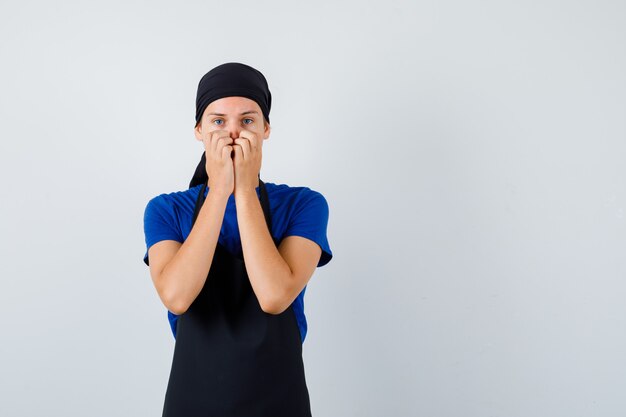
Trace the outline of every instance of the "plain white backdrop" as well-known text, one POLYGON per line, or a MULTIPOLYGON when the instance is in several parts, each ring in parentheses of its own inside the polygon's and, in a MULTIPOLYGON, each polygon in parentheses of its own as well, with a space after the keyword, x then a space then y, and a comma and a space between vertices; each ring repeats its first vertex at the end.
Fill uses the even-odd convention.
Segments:
POLYGON ((166 314, 144 264, 143 210, 151 197, 186 188, 203 149, 193 136, 196 84, 213 66, 233 61, 251 64, 267 77, 273 97, 271 138, 264 143, 261 177, 266 181, 311 187, 326 196, 330 210, 328 237, 335 258, 313 275, 304 300, 309 330, 302 349, 314 417, 445 416, 481 417, 492 416, 622 416, 626 414, 626 281, 626 7, 622 1, 343 1, 310 3, 282 1, 154 1, 50 2, 40 1, 0 2, 0 236, 1 276, 0 416, 155 416, 161 413, 174 345, 166 314))

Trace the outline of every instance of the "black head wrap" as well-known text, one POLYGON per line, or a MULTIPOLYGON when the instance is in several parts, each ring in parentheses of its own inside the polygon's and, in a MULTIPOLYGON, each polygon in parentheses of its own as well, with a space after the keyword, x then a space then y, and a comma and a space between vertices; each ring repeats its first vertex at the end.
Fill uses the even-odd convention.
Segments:
MULTIPOLYGON (((196 99, 196 126, 200 121, 205 109, 212 102, 223 97, 236 96, 246 97, 255 101, 260 107, 264 117, 269 124, 269 114, 271 106, 271 94, 266 80, 262 73, 248 65, 235 62, 229 62, 218 66, 206 73, 199 82, 196 99)), ((189 184, 190 188, 208 181, 206 170, 206 156, 203 150, 201 159, 189 184)))

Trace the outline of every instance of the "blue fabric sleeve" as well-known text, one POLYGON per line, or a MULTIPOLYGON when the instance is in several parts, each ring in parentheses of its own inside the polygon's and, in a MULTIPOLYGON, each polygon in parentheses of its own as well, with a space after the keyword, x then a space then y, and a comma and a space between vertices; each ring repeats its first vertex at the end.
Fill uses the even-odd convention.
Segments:
POLYGON ((144 256, 144 263, 149 266, 148 253, 148 249, 154 244, 163 240, 174 240, 183 243, 184 240, 176 220, 176 215, 172 203, 166 195, 159 195, 150 200, 147 205, 144 212, 144 228, 146 247, 146 252, 144 256))
POLYGON ((308 190, 310 191, 297 201, 295 208, 283 237, 294 235, 307 238, 317 243, 321 247, 322 251, 317 267, 325 265, 331 260, 333 255, 328 243, 327 234, 327 229, 329 214, 329 208, 326 200, 322 194, 313 190, 308 190))

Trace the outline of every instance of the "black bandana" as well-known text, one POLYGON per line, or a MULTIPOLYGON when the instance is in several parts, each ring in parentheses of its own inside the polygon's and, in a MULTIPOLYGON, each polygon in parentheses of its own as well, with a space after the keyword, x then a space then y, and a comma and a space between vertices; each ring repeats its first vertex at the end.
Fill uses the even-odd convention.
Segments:
MULTIPOLYGON (((199 82, 196 99, 196 125, 200 122, 204 111, 211 102, 224 97, 235 96, 245 97, 253 100, 259 105, 265 118, 269 124, 269 114, 271 106, 271 94, 266 80, 262 73, 248 65, 234 62, 230 62, 217 66, 204 75, 199 82)), ((206 156, 204 150, 201 159, 192 178, 189 186, 190 188, 208 181, 206 170, 206 156)))
POLYGON ((203 113, 206 108, 211 102, 224 97, 235 96, 241 96, 254 100, 259 105, 266 120, 269 124, 269 116, 271 105, 271 94, 266 80, 262 73, 246 64, 232 62, 220 65, 214 68, 204 75, 200 81, 198 87, 196 99, 196 124, 200 121, 203 113))

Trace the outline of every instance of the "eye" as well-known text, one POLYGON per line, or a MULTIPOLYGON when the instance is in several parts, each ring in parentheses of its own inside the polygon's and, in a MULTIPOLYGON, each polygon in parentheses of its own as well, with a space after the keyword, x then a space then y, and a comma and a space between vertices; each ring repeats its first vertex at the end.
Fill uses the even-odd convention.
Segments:
MULTIPOLYGON (((222 119, 217 119, 213 121, 213 123, 217 122, 220 121, 218 122, 223 122, 222 119)), ((218 124, 216 125, 220 125, 222 124, 218 124)))
POLYGON ((247 118, 245 119, 244 120, 244 124, 250 124, 254 122, 255 121, 251 118, 247 118), (246 121, 248 120, 251 122, 249 123, 245 123, 245 121, 246 121))

